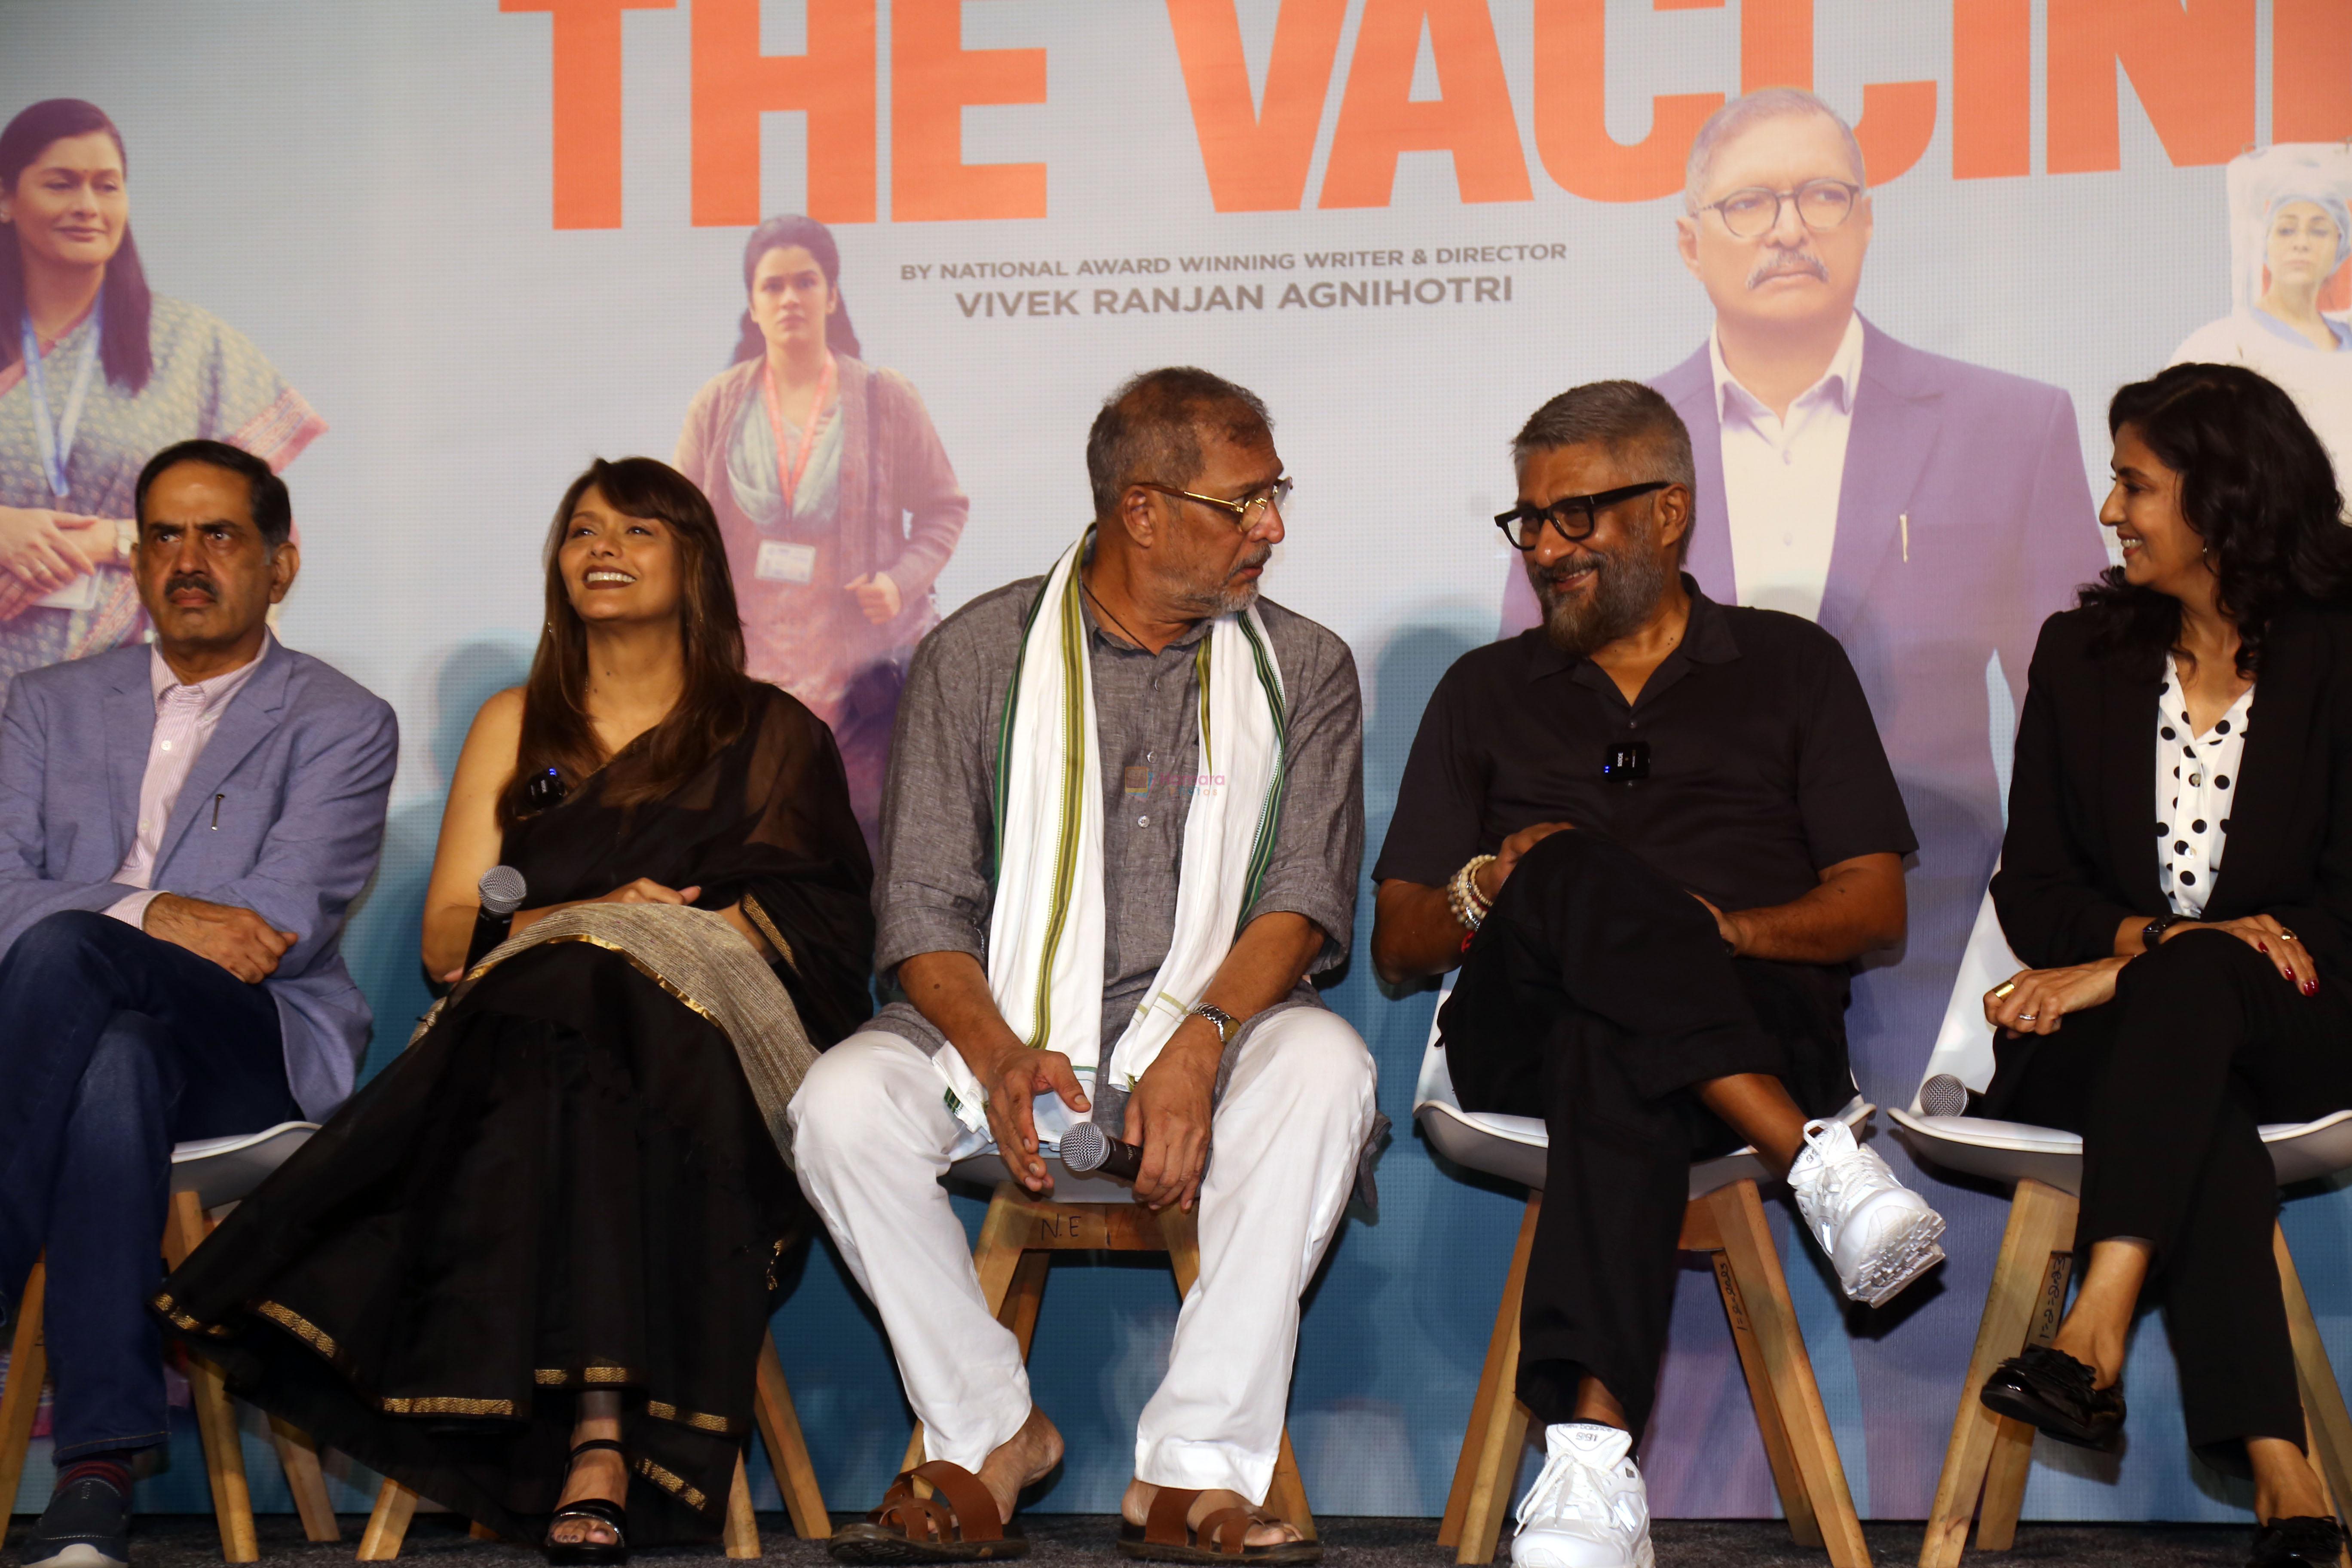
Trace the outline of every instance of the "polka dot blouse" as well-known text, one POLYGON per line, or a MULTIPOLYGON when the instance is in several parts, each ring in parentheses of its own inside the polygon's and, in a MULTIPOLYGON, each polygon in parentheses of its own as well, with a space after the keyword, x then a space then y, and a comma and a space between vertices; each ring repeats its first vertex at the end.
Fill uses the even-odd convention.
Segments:
POLYGON ((2205 735, 2194 734, 2188 716, 2183 683, 2172 658, 2168 655, 2163 689, 2158 703, 2156 795, 2160 884, 2174 912, 2191 918, 2200 917, 2222 865, 2231 803, 2238 790, 2240 767, 2254 690, 2249 687, 2205 735))

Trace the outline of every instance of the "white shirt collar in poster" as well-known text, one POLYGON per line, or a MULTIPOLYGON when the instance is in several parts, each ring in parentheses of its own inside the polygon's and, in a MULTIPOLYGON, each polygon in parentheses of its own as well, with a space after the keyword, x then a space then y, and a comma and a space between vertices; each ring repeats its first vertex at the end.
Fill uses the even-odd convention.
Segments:
POLYGON ((1738 603, 1818 619, 1832 557, 1844 462, 1864 349, 1864 331, 1854 315, 1823 377, 1791 402, 1786 419, 1776 416, 1735 379, 1725 363, 1718 333, 1710 334, 1709 354, 1720 425, 1720 443, 1738 603))

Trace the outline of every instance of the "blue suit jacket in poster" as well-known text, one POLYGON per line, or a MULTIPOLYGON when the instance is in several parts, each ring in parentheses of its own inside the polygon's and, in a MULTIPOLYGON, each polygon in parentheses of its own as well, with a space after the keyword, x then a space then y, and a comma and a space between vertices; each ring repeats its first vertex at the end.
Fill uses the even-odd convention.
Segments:
MULTIPOLYGON (((376 868, 398 749, 397 720, 388 704, 319 659, 285 648, 269 637, 256 672, 229 702, 184 785, 160 843, 152 886, 179 895, 250 909, 299 938, 265 984, 278 1010, 289 1084, 307 1115, 322 1120, 351 1093, 368 1043, 373 1015, 338 951, 347 908, 376 868)), ((111 880, 131 849, 155 718, 150 647, 141 643, 19 676, 0 719, 0 952, 39 920, 61 910, 103 910, 137 889, 111 880)))

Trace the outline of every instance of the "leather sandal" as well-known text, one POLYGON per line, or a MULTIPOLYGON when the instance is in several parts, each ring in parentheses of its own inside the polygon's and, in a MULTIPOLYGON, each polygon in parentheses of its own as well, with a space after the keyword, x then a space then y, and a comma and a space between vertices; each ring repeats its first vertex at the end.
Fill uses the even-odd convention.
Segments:
POLYGON ((827 1549, 835 1561, 853 1563, 883 1564, 941 1563, 1003 1561, 1026 1556, 1030 1544, 1017 1530, 1000 1521, 995 1498, 973 1474, 952 1463, 935 1459, 898 1475, 878 1506, 862 1521, 841 1527, 832 1537, 827 1549), (916 1481, 929 1484, 934 1495, 928 1500, 915 1495, 916 1481))
POLYGON ((1288 1523, 1264 1508, 1228 1507, 1209 1514, 1195 1531, 1188 1522, 1192 1507, 1202 1495, 1202 1490, 1160 1487, 1141 1527, 1122 1521, 1117 1544, 1124 1556, 1143 1561, 1220 1564, 1252 1563, 1302 1564, 1319 1563, 1323 1552, 1317 1542, 1300 1540, 1263 1546, 1247 1546, 1245 1538, 1253 1525, 1288 1523))
MULTIPOLYGON (((624 1564, 630 1555, 625 1505, 604 1499, 587 1498, 560 1505, 553 1514, 541 1547, 550 1564, 624 1564), (609 1527, 615 1538, 611 1543, 590 1541, 558 1542, 552 1534, 557 1525, 570 1519, 586 1520, 609 1527)), ((621 1443, 611 1439, 588 1439, 574 1446, 570 1452, 573 1463, 584 1453, 604 1450, 625 1454, 621 1443)))

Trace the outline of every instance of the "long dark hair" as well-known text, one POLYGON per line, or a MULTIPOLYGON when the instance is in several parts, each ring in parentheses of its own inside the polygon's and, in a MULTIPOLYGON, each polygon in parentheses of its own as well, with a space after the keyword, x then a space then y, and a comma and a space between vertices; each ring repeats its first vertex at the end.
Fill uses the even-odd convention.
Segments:
MULTIPOLYGON (((133 395, 144 390, 152 370, 150 331, 152 296, 128 222, 118 249, 107 265, 101 289, 104 309, 100 356, 109 381, 133 395)), ((13 194, 19 178, 47 147, 62 139, 103 132, 112 140, 127 169, 128 159, 121 132, 108 115, 94 104, 76 99, 54 99, 36 102, 18 113, 0 133, 0 187, 13 194)), ((18 362, 26 305, 22 258, 18 241, 0 244, 0 370, 18 362)))
POLYGON ((745 673, 745 646, 724 544, 709 501, 691 481, 662 462, 638 456, 610 462, 599 458, 569 486, 551 524, 545 552, 545 621, 527 682, 516 773, 499 800, 498 819, 504 827, 527 814, 526 784, 553 768, 569 790, 604 767, 604 803, 625 807, 660 798, 679 787, 744 731, 751 720, 755 685, 745 673), (606 756, 584 706, 588 679, 586 631, 563 583, 559 555, 575 505, 593 485, 613 509, 625 516, 656 519, 667 526, 675 538, 682 592, 679 612, 686 682, 678 702, 662 721, 612 758, 606 756))
MULTIPOLYGON (((2217 602, 2239 632, 2238 670, 2250 679, 2257 674, 2273 618, 2298 605, 2352 603, 2352 530, 2342 521, 2344 503, 2326 450, 2287 394, 2269 380, 2238 364, 2184 363, 2121 388, 2110 402, 2110 436, 2128 426, 2165 465, 2181 477, 2180 503, 2186 521, 2205 542, 2218 583, 2217 602)), ((2173 648, 2179 636, 2180 603, 2154 590, 2130 584, 2118 565, 2080 590, 2079 604, 2105 612, 2108 644, 2160 649, 2173 648)))
MULTIPOLYGON (((817 263, 830 289, 839 297, 839 261, 837 247, 831 232, 823 223, 803 215, 782 215, 769 218, 753 230, 746 243, 742 265, 744 290, 749 294, 760 258, 771 250, 795 246, 805 247, 817 263)), ((860 344, 844 300, 826 318, 826 342, 834 353, 860 359, 860 344)), ((740 319, 738 342, 730 363, 740 363, 764 355, 767 342, 747 307, 740 319)))

